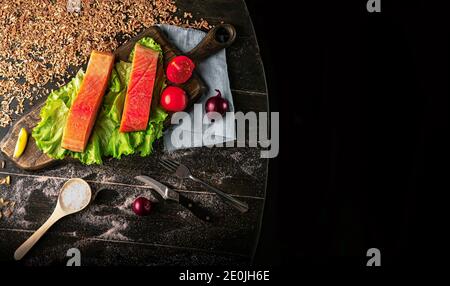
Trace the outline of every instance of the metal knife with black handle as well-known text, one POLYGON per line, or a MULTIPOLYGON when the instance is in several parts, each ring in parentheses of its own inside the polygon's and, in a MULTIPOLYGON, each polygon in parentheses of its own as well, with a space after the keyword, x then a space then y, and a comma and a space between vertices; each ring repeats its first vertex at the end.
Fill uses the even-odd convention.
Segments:
POLYGON ((136 176, 135 178, 140 181, 151 187, 152 189, 156 191, 157 195, 161 197, 163 200, 176 202, 191 211, 193 215, 206 222, 212 222, 212 217, 207 211, 185 196, 184 196, 178 192, 171 189, 165 185, 148 176, 140 175, 142 176, 136 176))

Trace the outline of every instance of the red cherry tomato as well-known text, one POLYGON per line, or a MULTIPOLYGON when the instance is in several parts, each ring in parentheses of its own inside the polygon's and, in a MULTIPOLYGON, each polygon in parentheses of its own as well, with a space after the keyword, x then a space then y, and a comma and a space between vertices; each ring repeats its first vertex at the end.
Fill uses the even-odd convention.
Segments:
POLYGON ((186 94, 184 90, 178 87, 174 86, 169 86, 164 89, 164 90, 161 96, 161 101, 160 103, 163 108, 168 111, 174 112, 181 111, 185 109, 187 104, 187 98, 186 94))
POLYGON ((194 62, 189 58, 185 56, 177 56, 171 60, 167 66, 166 73, 168 80, 172 82, 177 84, 181 84, 187 82, 190 78, 195 68, 194 62))

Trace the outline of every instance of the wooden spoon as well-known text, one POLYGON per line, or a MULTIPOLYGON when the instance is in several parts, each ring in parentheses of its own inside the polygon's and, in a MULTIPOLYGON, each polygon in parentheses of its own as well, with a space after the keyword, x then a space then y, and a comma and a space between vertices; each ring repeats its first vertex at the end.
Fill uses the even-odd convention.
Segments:
POLYGON ((21 260, 25 255, 46 232, 53 224, 63 217, 81 211, 88 205, 91 200, 92 192, 88 183, 82 179, 75 178, 67 181, 62 188, 59 195, 56 207, 52 214, 44 224, 20 246, 14 253, 14 260, 21 260), (69 196, 68 192, 72 192, 74 195, 74 188, 78 188, 76 190, 81 195, 75 197, 77 205, 70 204, 67 199, 69 196))

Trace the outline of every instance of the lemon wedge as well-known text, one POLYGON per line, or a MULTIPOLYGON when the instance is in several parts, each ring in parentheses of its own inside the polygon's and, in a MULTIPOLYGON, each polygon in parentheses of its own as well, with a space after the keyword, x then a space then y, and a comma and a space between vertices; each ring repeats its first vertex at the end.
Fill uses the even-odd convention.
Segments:
POLYGON ((28 139, 28 134, 25 128, 21 128, 21 129, 18 136, 18 140, 17 140, 13 156, 15 158, 19 158, 23 153, 26 147, 28 139))

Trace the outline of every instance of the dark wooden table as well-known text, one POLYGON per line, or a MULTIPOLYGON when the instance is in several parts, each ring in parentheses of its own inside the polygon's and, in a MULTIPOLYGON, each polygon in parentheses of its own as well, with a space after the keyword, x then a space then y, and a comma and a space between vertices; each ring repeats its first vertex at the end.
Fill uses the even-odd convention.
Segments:
MULTIPOLYGON (((81 252, 82 265, 172 265, 189 266, 204 265, 243 266, 251 263, 253 253, 256 248, 263 210, 266 187, 268 160, 260 158, 260 148, 201 148, 181 150, 169 155, 163 153, 162 142, 156 145, 156 152, 148 158, 130 157, 119 160, 107 160, 102 166, 86 167, 76 162, 63 162, 53 167, 37 172, 24 172, 8 162, 5 169, 0 169, 0 177, 11 175, 11 186, 0 186, 0 197, 17 202, 13 217, 0 219, 0 262, 12 262, 15 249, 33 233, 50 215, 55 205, 59 189, 67 179, 75 177, 85 178, 95 190, 103 189, 85 211, 61 220, 44 236, 19 264, 32 265, 66 265, 66 251, 76 246, 81 252), (177 204, 160 204, 149 217, 138 217, 131 212, 130 204, 134 198, 141 195, 152 197, 150 190, 134 180, 134 175, 147 174, 175 188, 211 212, 215 218, 213 223, 205 224, 177 204), (218 197, 196 184, 177 180, 158 167, 157 160, 164 155, 180 161, 191 167, 195 174, 225 191, 247 202, 251 210, 243 215, 221 202, 218 197)), ((267 92, 263 67, 256 38, 248 11, 243 0, 212 0, 206 1, 180 0, 176 2, 181 12, 188 9, 197 18, 203 17, 213 24, 223 21, 236 26, 238 34, 235 44, 227 50, 228 68, 236 111, 267 111, 267 92)), ((0 129, 0 137, 5 135, 7 129, 0 129)))

